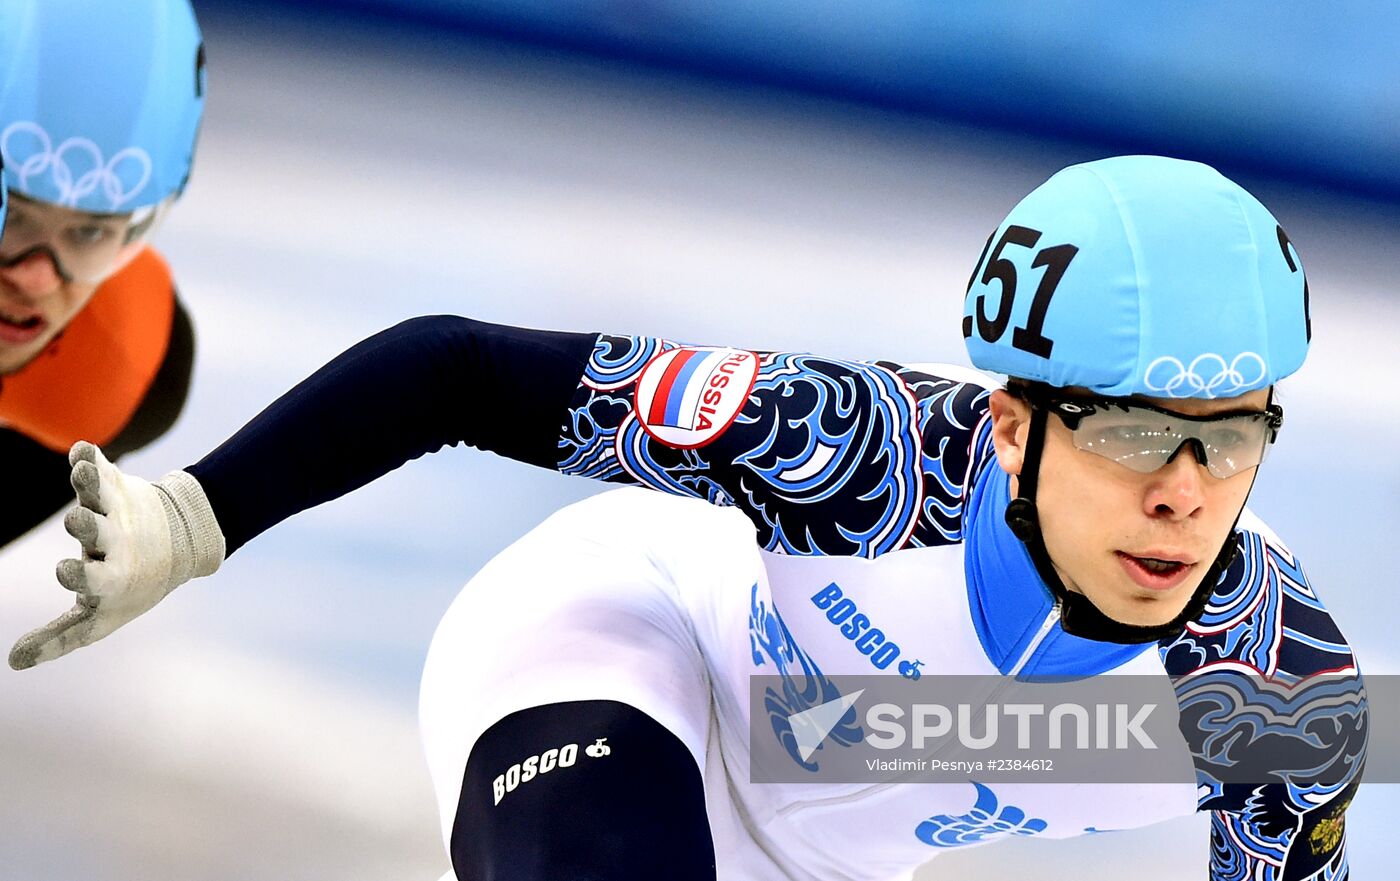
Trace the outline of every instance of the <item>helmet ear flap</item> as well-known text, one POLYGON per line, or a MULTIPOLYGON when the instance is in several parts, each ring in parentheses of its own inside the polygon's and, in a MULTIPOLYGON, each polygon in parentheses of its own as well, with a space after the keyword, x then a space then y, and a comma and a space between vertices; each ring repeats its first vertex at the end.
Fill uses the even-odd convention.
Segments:
POLYGON ((1018 478, 1017 496, 1008 503, 1004 515, 1005 522, 1016 537, 1033 549, 1043 547, 1035 500, 1041 454, 1045 441, 1046 425, 1048 415, 1043 408, 1031 402, 1032 412, 1024 459, 1018 478))
POLYGON ((1015 536, 1023 542, 1030 541, 1036 534, 1038 530, 1038 518, 1036 509, 1033 503, 1027 499, 1019 497, 1008 503, 1004 516, 1005 521, 1015 536))
POLYGON ((1041 454, 1044 443, 1047 417, 1045 410, 1034 401, 1029 386, 1008 384, 1008 391, 1029 404, 1031 408, 1030 425, 1018 481, 1017 496, 1008 503, 1004 515, 1005 521, 1014 535, 1024 543, 1038 543, 1040 531, 1035 500, 1041 454))

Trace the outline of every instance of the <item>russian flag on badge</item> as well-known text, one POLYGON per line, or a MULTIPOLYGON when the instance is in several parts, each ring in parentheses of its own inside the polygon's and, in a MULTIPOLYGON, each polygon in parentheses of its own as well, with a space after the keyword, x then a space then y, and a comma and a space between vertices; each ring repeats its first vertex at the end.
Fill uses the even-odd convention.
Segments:
POLYGON ((638 378, 634 400, 635 414, 648 434, 670 447, 695 448, 714 440, 735 418, 746 400, 757 374, 758 358, 753 352, 729 349, 705 349, 682 347, 661 353, 648 363, 638 378))

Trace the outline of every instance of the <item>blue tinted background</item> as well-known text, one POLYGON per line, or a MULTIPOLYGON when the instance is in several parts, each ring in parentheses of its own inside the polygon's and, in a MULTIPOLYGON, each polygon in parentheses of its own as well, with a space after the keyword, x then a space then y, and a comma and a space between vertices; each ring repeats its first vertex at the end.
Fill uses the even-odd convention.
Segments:
MULTIPOLYGON (((887 0, 853 3, 834 0, 297 0, 291 6, 475 33, 488 33, 748 82, 781 85, 1014 130, 1090 139, 1117 151, 1184 152, 1203 159, 1346 187, 1359 192, 1400 195, 1400 51, 1400 22, 1389 3, 1355 1, 1330 4, 1176 2, 1115 3, 1110 0, 950 3, 887 0)), ((243 4, 205 2, 201 9, 243 4)))

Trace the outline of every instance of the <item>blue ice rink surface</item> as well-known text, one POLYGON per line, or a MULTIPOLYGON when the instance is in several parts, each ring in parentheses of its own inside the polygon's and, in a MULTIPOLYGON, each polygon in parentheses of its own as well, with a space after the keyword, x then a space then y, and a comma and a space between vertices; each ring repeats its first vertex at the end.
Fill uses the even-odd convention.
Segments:
MULTIPOLYGON (((246 28, 208 21, 210 99, 191 190, 159 235, 200 333, 196 385, 177 431, 125 463, 147 478, 192 462, 306 374, 360 338, 411 315, 446 312, 530 326, 655 334, 686 341, 816 351, 837 356, 965 363, 957 321, 967 274, 987 235, 1016 199, 1063 165, 1103 154, 1092 147, 991 133, 899 114, 460 38, 246 28)), ((294 519, 242 549, 215 578, 183 587, 151 614, 100 645, 25 674, 0 675, 0 861, 7 877, 31 879, 436 879, 447 868, 414 728, 417 676, 437 619, 463 583, 494 553, 558 507, 603 488, 458 447, 415 462, 360 492, 294 519)), ((1393 406, 1400 313, 1391 264, 1400 247, 1396 206, 1242 178, 1279 216, 1308 264, 1316 345, 1307 367, 1283 389, 1289 422, 1256 487, 1253 506, 1301 556, 1368 673, 1400 673, 1393 636, 1400 600, 1376 554, 1390 549, 1400 514, 1400 410, 1393 406)), ((1207 850, 1204 817, 1148 829, 1067 841, 1020 840, 943 857, 918 877, 1201 878, 1207 850)), ((9 640, 67 605, 49 573, 70 544, 55 521, 0 556, 0 625, 9 640)), ((1393 877, 1399 865, 1388 824, 1400 807, 1394 786, 1366 786, 1347 816, 1355 877, 1393 877)), ((365 401, 363 423, 373 431, 376 402, 365 401)))

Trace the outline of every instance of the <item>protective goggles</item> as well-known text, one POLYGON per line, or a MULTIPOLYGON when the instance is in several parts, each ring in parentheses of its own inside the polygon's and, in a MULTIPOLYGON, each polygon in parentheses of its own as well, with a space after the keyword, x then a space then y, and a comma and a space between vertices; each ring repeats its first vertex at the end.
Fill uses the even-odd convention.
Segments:
POLYGON ((8 215, 0 245, 0 266, 12 266, 38 253, 50 258, 59 277, 68 282, 99 283, 120 269, 140 251, 157 226, 171 200, 128 213, 112 214, 86 212, 31 199, 11 190, 8 215))
POLYGON ((1186 445, 1192 449, 1198 461, 1216 478, 1227 478, 1262 463, 1283 422, 1283 408, 1272 403, 1263 411, 1251 410, 1226 412, 1206 417, 1191 417, 1134 400, 1030 393, 1026 400, 1055 414, 1071 432, 1075 447, 1118 463, 1138 473, 1150 473, 1166 465, 1186 445))

